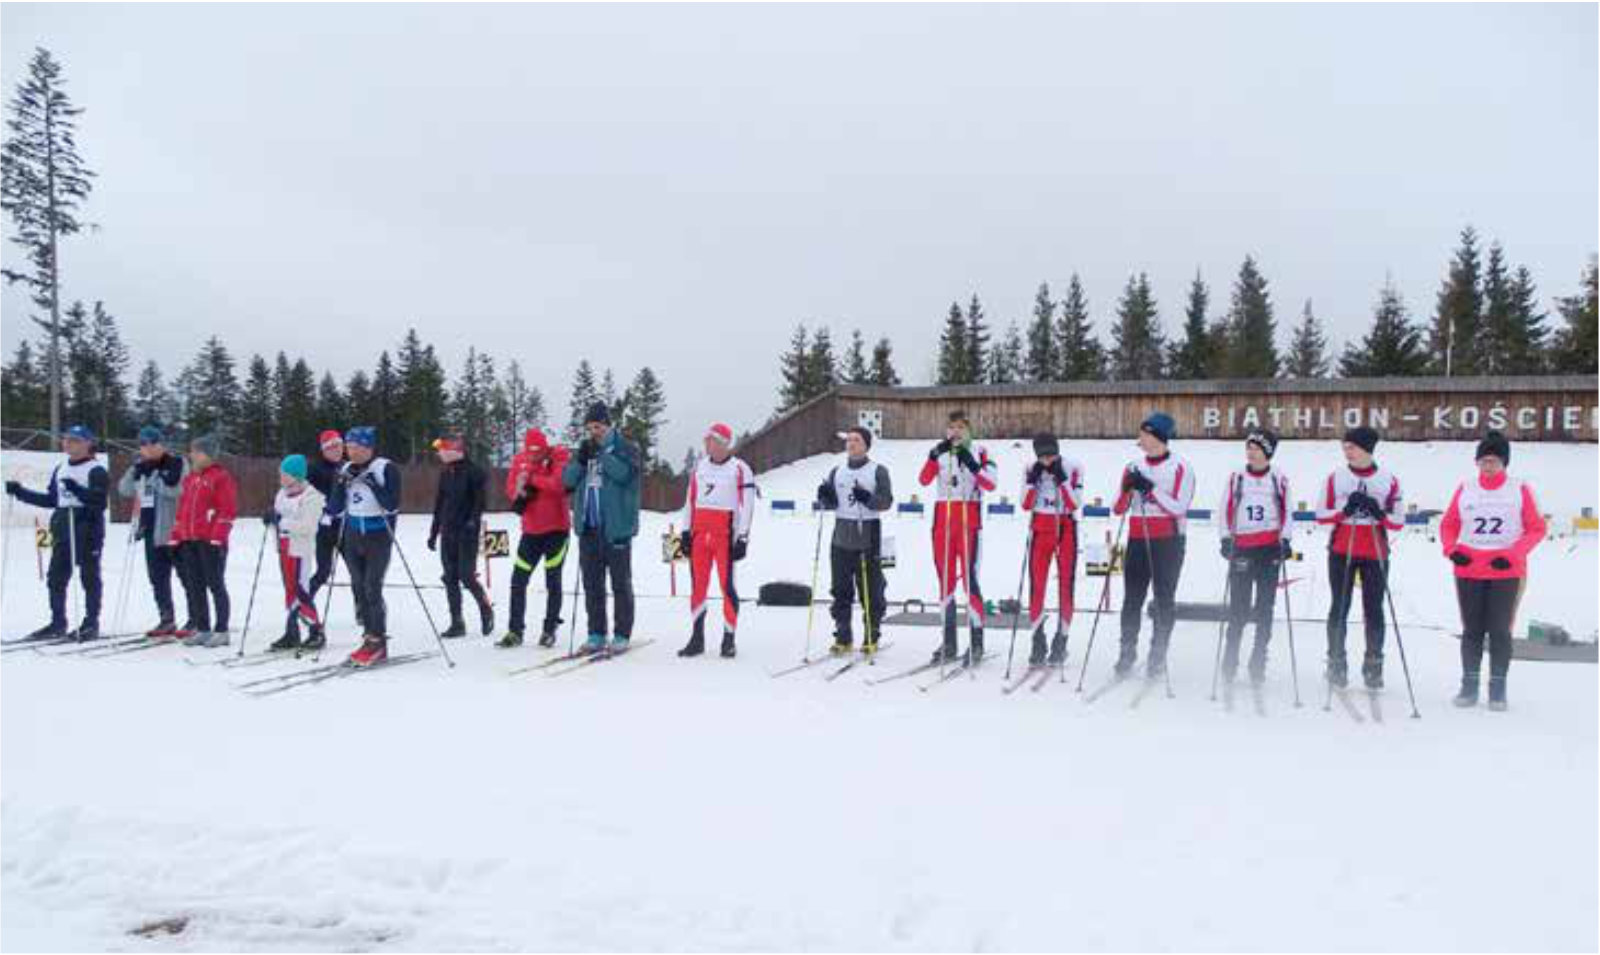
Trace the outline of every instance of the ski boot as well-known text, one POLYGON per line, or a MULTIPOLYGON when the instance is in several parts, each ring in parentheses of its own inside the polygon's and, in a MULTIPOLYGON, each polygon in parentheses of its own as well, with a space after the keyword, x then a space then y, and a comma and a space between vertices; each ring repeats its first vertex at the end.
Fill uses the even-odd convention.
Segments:
POLYGON ((100 635, 98 622, 86 620, 75 630, 70 634, 71 638, 78 642, 87 642, 99 639, 100 635))
POLYGON ((1348 665, 1341 641, 1337 649, 1330 646, 1330 650, 1326 659, 1325 680, 1336 690, 1344 690, 1348 685, 1348 665))
POLYGON ((225 647, 230 644, 230 634, 226 628, 219 628, 204 634, 205 640, 198 645, 203 648, 216 648, 225 647))
POLYGON ((463 621, 458 617, 453 619, 449 626, 439 634, 441 638, 451 639, 464 637, 466 634, 466 629, 463 621))
POLYGON ((31 641, 39 640, 60 639, 68 636, 68 628, 64 621, 59 622, 53 621, 28 634, 25 639, 31 641))
POLYGON ((161 638, 170 637, 177 633, 177 629, 174 622, 170 619, 163 619, 154 626, 145 632, 145 636, 151 638, 161 638))
POLYGON ((368 634, 364 637, 362 646, 350 655, 347 661, 349 665, 357 667, 368 667, 383 663, 387 660, 387 641, 386 637, 368 634))
POLYGON ((1259 686, 1265 682, 1266 650, 1264 643, 1257 642, 1254 647, 1248 662, 1248 672, 1252 684, 1259 686))
POLYGON ((497 647, 504 649, 514 648, 522 645, 524 640, 522 632, 518 630, 508 630, 496 643, 497 647))
POLYGON ((210 632, 208 628, 189 631, 187 636, 182 639, 183 646, 202 648, 207 645, 207 641, 210 636, 210 632))
POLYGON ((1031 651, 1028 662, 1030 666, 1040 666, 1046 662, 1048 651, 1047 641, 1042 627, 1032 631, 1031 651))
POLYGON ((864 638, 861 652, 864 658, 870 659, 875 656, 878 651, 878 638, 875 629, 867 634, 864 638))
POLYGON ((720 650, 720 656, 725 659, 731 659, 736 657, 735 633, 731 631, 725 631, 722 640, 720 650))
POLYGON ((495 628, 495 617, 493 606, 485 600, 480 605, 481 629, 482 635, 486 637, 491 636, 495 628))
POLYGON ((325 647, 326 643, 325 631, 322 625, 318 624, 310 626, 309 635, 301 644, 300 650, 319 651, 325 647))
POLYGON ((590 634, 587 638, 583 647, 581 653, 586 655, 600 653, 606 649, 607 643, 607 638, 605 634, 590 634))
POLYGON ((626 651, 630 645, 631 637, 622 635, 614 635, 611 641, 611 645, 610 649, 613 654, 619 654, 626 651))
POLYGON ((1479 701, 1480 679, 1479 672, 1468 672, 1463 674, 1461 686, 1457 694, 1452 700, 1453 705, 1459 708, 1468 708, 1475 707, 1479 701))
POLYGON ((1382 656, 1369 653, 1365 656, 1362 667, 1362 675, 1365 687, 1370 691, 1377 691, 1383 689, 1384 685, 1383 674, 1383 663, 1382 656))
POLYGON ((684 658, 691 658, 699 656, 704 653, 705 648, 703 618, 696 620, 691 636, 687 644, 678 651, 678 656, 684 658))
POLYGON ((957 661, 961 655, 953 630, 946 632, 940 647, 933 654, 930 662, 937 665, 957 661))
POLYGON ((1506 692, 1506 678, 1502 676, 1496 677, 1491 675, 1488 688, 1488 710, 1496 712, 1505 712, 1508 707, 1506 692))
POLYGON ((829 655, 837 657, 848 656, 852 654, 854 647, 852 634, 846 633, 836 633, 833 644, 829 648, 829 655))
POLYGON ((298 649, 302 645, 298 630, 286 630, 281 637, 270 644, 268 650, 274 652, 284 652, 298 649))
POLYGON ((982 628, 973 628, 969 635, 969 646, 965 659, 967 666, 975 666, 982 660, 985 654, 984 649, 984 634, 982 628))
POLYGON ((166 636, 171 639, 184 642, 184 644, 198 632, 198 628, 193 621, 186 621, 183 625, 177 628, 166 636))
POLYGON ((1064 666, 1067 655, 1068 634, 1063 631, 1058 631, 1052 638, 1047 661, 1050 666, 1059 667, 1064 666))
POLYGON ((554 627, 548 627, 543 630, 537 642, 541 648, 549 648, 555 646, 557 639, 554 627))
MULTIPOLYGON (((1154 681, 1162 678, 1166 675, 1167 667, 1164 653, 1152 652, 1147 662, 1146 669, 1146 679, 1154 681)), ((1231 675, 1228 682, 1232 682, 1231 675)))
POLYGON ((1114 667, 1114 674, 1119 679, 1128 677, 1136 666, 1137 658, 1136 641, 1124 641, 1121 645, 1118 659, 1114 667))

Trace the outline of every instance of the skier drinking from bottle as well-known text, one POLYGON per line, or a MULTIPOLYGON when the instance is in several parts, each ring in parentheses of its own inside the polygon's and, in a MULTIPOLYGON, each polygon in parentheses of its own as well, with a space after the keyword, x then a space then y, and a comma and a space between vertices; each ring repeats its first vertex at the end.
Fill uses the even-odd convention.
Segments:
POLYGON ((1075 576, 1078 547, 1075 515, 1082 501, 1083 478, 1081 464, 1062 457, 1057 438, 1043 434, 1033 440, 1036 460, 1026 472, 1022 508, 1031 513, 1029 567, 1029 627, 1033 638, 1029 665, 1062 666, 1066 657, 1068 633, 1074 613, 1075 576), (1052 565, 1056 567, 1058 590, 1058 619, 1055 633, 1047 645, 1044 623, 1044 609, 1052 565))

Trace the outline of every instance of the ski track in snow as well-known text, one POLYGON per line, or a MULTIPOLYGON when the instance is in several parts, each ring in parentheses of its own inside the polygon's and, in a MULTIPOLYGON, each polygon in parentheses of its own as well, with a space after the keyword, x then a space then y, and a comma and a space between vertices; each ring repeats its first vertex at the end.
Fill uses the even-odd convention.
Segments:
MULTIPOLYGON (((1295 625, 1303 709, 1292 708, 1282 621, 1275 632, 1264 720, 1243 695, 1232 714, 1208 701, 1215 624, 1180 623, 1171 653, 1175 700, 1155 691, 1131 711, 1126 690, 1084 706, 1114 657, 1115 616, 1102 619, 1084 695, 1073 692, 1091 619, 1074 624, 1067 685, 1002 696, 1003 661, 927 695, 911 679, 869 689, 863 680, 922 660, 938 639, 933 628, 897 628, 880 664, 825 683, 819 669, 769 679, 803 652, 805 610, 745 607, 738 660, 679 661, 673 654, 687 627, 686 595, 671 601, 656 543, 669 518, 649 514, 635 550, 642 635, 656 645, 559 679, 502 672, 541 657, 538 650, 495 651, 481 636, 453 642, 454 672, 437 659, 250 700, 232 684, 298 666, 186 667, 178 658, 208 653, 168 647, 96 661, 17 652, 0 657, 0 888, 4 950, 1001 950, 1593 950, 1596 946, 1596 686, 1593 666, 1517 663, 1508 715, 1449 707, 1459 667, 1452 627, 1455 601, 1437 546, 1412 530, 1397 544, 1396 595, 1423 720, 1411 720, 1392 636, 1383 726, 1321 710, 1321 625, 1295 625), (141 940, 130 929, 174 916, 189 919, 184 932, 141 940)), ((1597 552, 1593 538, 1542 544, 1519 618, 1559 620, 1582 640, 1594 631, 1597 552)), ((1516 470, 1536 481, 1547 511, 1594 505, 1595 447, 1517 445, 1516 470), (1573 468, 1587 471, 1585 498, 1560 483, 1573 468)), ((811 519, 775 519, 762 508, 740 587, 750 598, 766 579, 810 579, 811 519)), ((1470 445, 1384 446, 1413 499, 1445 496, 1469 464, 1470 445)), ((7 543, 4 637, 30 629, 44 603, 24 530, 7 543)), ((890 597, 932 596, 926 523, 900 518, 890 597)), ((991 600, 1014 595, 1024 523, 990 519, 981 576, 991 600)), ((1223 577, 1212 528, 1194 525, 1179 600, 1216 601, 1223 577)), ((1322 534, 1297 536, 1308 560, 1292 565, 1296 617, 1321 615, 1322 534)), ((432 638, 412 592, 388 591, 396 652, 429 648, 432 638)), ((1236 446, 1179 442, 1201 474, 1196 506, 1209 507, 1236 446)), ((245 520, 236 530, 229 579, 240 625, 260 526, 245 520)), ((809 497, 823 467, 817 460, 761 476, 766 497, 809 497)), ((1129 449, 1125 442, 1081 442, 1094 495, 1129 449)), ((902 499, 913 490, 922 444, 882 442, 902 499)), ((278 589, 266 566, 249 643, 271 639, 278 589)), ((435 579, 422 519, 407 518, 400 535, 414 568, 435 579)), ((106 621, 112 618, 125 528, 108 532, 106 621)), ((990 442, 1011 497, 1022 465, 1010 442, 990 442)), ((125 624, 144 623, 152 609, 138 562, 125 624)), ((347 591, 338 594, 330 633, 341 648, 353 645, 347 591)), ((1326 467, 1292 467, 1299 499, 1326 467)), ((498 563, 493 587, 503 616, 510 568, 498 563)), ((1079 577, 1079 605, 1093 605, 1101 579, 1079 577)), ((813 650, 827 640, 828 615, 819 607, 813 650)), ((989 640, 1003 654, 1010 633, 995 629, 989 640)))

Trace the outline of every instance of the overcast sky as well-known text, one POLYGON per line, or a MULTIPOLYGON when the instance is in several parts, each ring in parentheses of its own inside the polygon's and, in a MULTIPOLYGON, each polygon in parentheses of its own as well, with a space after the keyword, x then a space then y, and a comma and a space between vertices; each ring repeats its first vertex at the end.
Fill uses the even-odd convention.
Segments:
MULTIPOLYGON (((1082 274, 1100 334, 1129 272, 1151 273, 1168 334, 1178 331, 1184 290, 1198 267, 1221 309, 1241 257, 1256 255, 1270 281, 1283 341, 1307 297, 1340 341, 1361 333, 1386 272, 1393 275, 1417 316, 1427 315, 1457 231, 1469 221, 1534 270, 1545 300, 1572 292, 1598 238, 1596 6, 617 6, 5 5, 0 70, 8 97, 38 43, 61 59, 82 116, 81 150, 100 175, 87 214, 101 229, 69 241, 62 254, 68 297, 104 300, 123 323, 139 362, 152 355, 172 374, 213 331, 242 356, 286 350, 344 378, 415 325, 456 374, 469 343, 522 363, 560 415, 580 356, 627 379, 644 363, 663 376, 669 401, 668 457, 675 460, 711 419, 745 428, 764 420, 775 398, 777 357, 797 321, 890 336, 908 382, 927 383, 941 320, 951 300, 979 293, 996 325, 1026 318, 1037 283, 1082 274)), ((3 294, 5 349, 13 350, 27 302, 15 288, 3 294)))

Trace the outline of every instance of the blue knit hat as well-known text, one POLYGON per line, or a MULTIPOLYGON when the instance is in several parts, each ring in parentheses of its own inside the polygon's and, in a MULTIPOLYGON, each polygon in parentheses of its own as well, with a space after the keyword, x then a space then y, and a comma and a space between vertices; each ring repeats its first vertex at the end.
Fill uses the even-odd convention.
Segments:
POLYGON ((375 448, 377 436, 375 426, 356 426, 350 428, 345 434, 344 439, 347 444, 363 446, 369 449, 375 448))
POLYGON ((307 460, 303 454, 291 454, 282 459, 280 466, 280 471, 298 480, 304 481, 307 477, 308 469, 307 460))
POLYGON ((138 444, 145 445, 160 444, 164 442, 164 436, 162 430, 157 425, 149 424, 140 428, 138 434, 138 444))
POLYGON ((592 403, 585 416, 585 424, 594 423, 611 424, 611 412, 605 402, 597 401, 592 403))
POLYGON ((1149 433, 1160 440, 1165 444, 1170 443, 1176 436, 1176 424, 1172 417, 1162 412, 1153 412, 1141 423, 1140 430, 1149 433))
POLYGON ((80 424, 76 424, 69 427, 64 433, 65 437, 77 439, 92 443, 96 439, 93 433, 86 425, 80 424))

